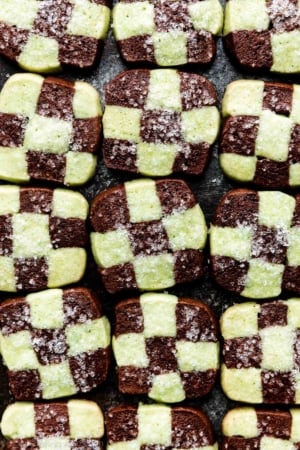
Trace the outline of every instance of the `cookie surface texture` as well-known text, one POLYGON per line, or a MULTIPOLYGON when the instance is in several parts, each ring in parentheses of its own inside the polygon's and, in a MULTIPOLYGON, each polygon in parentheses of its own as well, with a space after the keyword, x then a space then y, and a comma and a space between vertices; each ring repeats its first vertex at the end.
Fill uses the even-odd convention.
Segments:
POLYGON ((300 414, 298 409, 292 409, 285 411, 274 411, 265 409, 261 410, 250 407, 248 408, 237 408, 229 411, 223 419, 222 428, 223 435, 222 450, 240 450, 255 449, 259 450, 268 449, 290 449, 292 450, 300 448, 300 439, 299 426, 300 414))
POLYGON ((245 297, 257 299, 270 298, 279 296, 282 290, 300 294, 300 195, 291 196, 278 191, 254 191, 246 189, 237 189, 228 192, 221 200, 217 207, 210 231, 210 248, 212 272, 217 283, 226 289, 245 297))
POLYGON ((155 1, 151 0, 133 1, 122 0, 113 8, 113 24, 114 34, 122 57, 128 62, 140 62, 145 61, 162 66, 174 66, 190 63, 207 64, 212 61, 216 52, 214 37, 221 32, 223 21, 223 8, 218 0, 193 1, 163 0, 155 1))
POLYGON ((86 265, 86 252, 85 248, 87 241, 86 220, 88 213, 88 204, 85 198, 79 193, 63 189, 31 188, 22 188, 11 185, 0 185, 0 291, 14 292, 23 290, 30 291, 61 286, 79 281, 83 276, 86 265))
POLYGON ((0 305, 0 321, 1 331, 0 340, 2 357, 8 370, 9 387, 15 399, 20 400, 51 399, 72 395, 79 392, 87 392, 96 387, 106 379, 109 363, 110 326, 106 317, 102 315, 101 307, 95 297, 88 289, 82 288, 65 289, 53 289, 30 294, 25 297, 6 300, 0 305))
POLYGON ((91 234, 92 251, 105 287, 111 293, 129 289, 152 290, 163 289, 182 282, 192 281, 201 277, 203 270, 203 250, 206 241, 207 231, 204 215, 192 192, 185 182, 171 179, 154 181, 150 179, 141 179, 128 182, 101 192, 92 202, 90 214, 91 223, 94 230, 91 234))
POLYGON ((101 123, 101 105, 98 93, 90 84, 80 81, 72 82, 57 78, 44 78, 40 75, 30 74, 14 74, 5 84, 0 95, 0 179, 20 183, 32 180, 40 180, 61 183, 67 185, 81 185, 90 179, 94 174, 96 167, 96 154, 100 139, 101 123))
POLYGON ((103 414, 99 407, 95 402, 84 400, 70 400, 66 402, 36 404, 29 402, 19 402, 9 405, 4 412, 2 417, 1 428, 2 433, 8 441, 5 448, 8 450, 23 450, 28 449, 41 450, 45 449, 68 450, 105 450, 101 439, 104 433, 104 425, 103 414))
POLYGON ((299 5, 297 1, 293 0, 287 0, 283 2, 279 0, 227 0, 225 11, 224 38, 228 50, 234 59, 239 65, 248 70, 262 70, 281 73, 300 73, 300 57, 298 51, 300 43, 300 34, 299 5))
POLYGON ((108 30, 110 17, 110 0, 23 0, 21 5, 18 0, 0 0, 0 54, 18 63, 20 67, 30 72, 49 73, 61 70, 63 66, 69 66, 73 68, 86 69, 95 65, 108 30))
POLYGON ((113 349, 118 368, 119 389, 122 393, 133 394, 147 394, 156 401, 171 403, 182 401, 186 398, 193 398, 205 395, 212 389, 217 375, 219 364, 219 348, 217 336, 217 324, 209 307, 197 300, 187 299, 165 294, 144 294, 138 299, 125 300, 116 306, 116 324, 113 342, 113 349))
POLYGON ((210 422, 206 415, 199 410, 188 407, 170 407, 163 405, 146 405, 140 404, 138 408, 134 406, 125 405, 117 406, 108 410, 106 421, 106 426, 108 445, 106 450, 126 450, 132 449, 137 450, 157 448, 190 450, 189 449, 217 450, 218 448, 214 438, 210 422))
POLYGON ((259 304, 254 302, 248 302, 230 307, 223 315, 221 319, 221 332, 224 339, 223 350, 223 362, 221 370, 221 383, 224 391, 230 399, 249 403, 282 404, 300 404, 299 378, 300 374, 300 353, 299 349, 300 335, 300 298, 293 298, 286 301, 277 300, 272 302, 259 304))
POLYGON ((249 182, 262 187, 275 188, 300 187, 300 86, 296 85, 252 80, 239 80, 228 85, 223 100, 223 112, 224 122, 221 136, 220 153, 220 164, 226 175, 240 182, 249 182))
POLYGON ((208 162, 211 151, 211 147, 217 136, 219 128, 219 113, 217 107, 217 96, 214 86, 205 78, 196 74, 181 72, 172 69, 140 70, 128 70, 120 74, 106 86, 106 106, 103 118, 103 129, 104 133, 103 154, 105 164, 110 168, 138 173, 148 176, 165 176, 177 172, 189 173, 198 175, 202 173, 208 162))

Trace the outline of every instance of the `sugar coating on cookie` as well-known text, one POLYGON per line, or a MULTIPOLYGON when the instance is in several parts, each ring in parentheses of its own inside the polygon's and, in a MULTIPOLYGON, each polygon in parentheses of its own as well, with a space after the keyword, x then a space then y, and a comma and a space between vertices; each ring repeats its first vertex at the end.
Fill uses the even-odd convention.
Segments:
POLYGON ((278 191, 254 191, 247 189, 237 189, 231 191, 224 196, 217 207, 212 225, 210 229, 210 247, 212 271, 215 279, 223 288, 249 298, 270 298, 278 296, 284 290, 300 294, 300 195, 294 197, 278 191))
POLYGON ((152 293, 154 294, 144 294, 139 298, 126 300, 118 304, 115 311, 116 317, 116 323, 113 341, 113 348, 118 370, 119 389, 122 393, 133 394, 147 394, 156 401, 172 403, 205 395, 211 390, 216 379, 219 365, 218 354, 219 348, 217 334, 217 324, 210 308, 198 300, 179 298, 173 295, 152 293))
POLYGON ((225 11, 224 36, 225 43, 230 53, 240 66, 249 70, 265 70, 273 72, 286 73, 300 73, 300 58, 298 50, 300 43, 300 20, 299 5, 296 0, 246 0, 242 1, 238 0, 227 0, 225 11))
POLYGON ((174 66, 190 63, 207 64, 212 61, 216 52, 214 37, 221 32, 223 21, 223 10, 219 0, 207 0, 201 1, 189 0, 184 2, 176 0, 121 0, 113 8, 113 30, 122 57, 128 62, 146 61, 162 66, 174 66))
POLYGON ((225 173, 230 177, 241 182, 251 182, 256 185, 273 188, 298 187, 300 182, 300 86, 274 82, 266 82, 255 80, 238 80, 228 85, 223 99, 222 112, 224 119, 220 147, 220 164, 225 173))
POLYGON ((106 425, 108 445, 106 450, 128 450, 132 449, 136 450, 160 448, 190 450, 188 449, 217 450, 219 446, 215 442, 211 424, 207 416, 201 411, 197 409, 189 407, 172 407, 157 404, 149 405, 140 404, 138 407, 126 405, 122 405, 109 409, 106 418, 106 425))
POLYGON ((276 449, 289 449, 294 450, 300 448, 300 434, 299 430, 300 416, 300 412, 296 409, 292 409, 284 411, 277 411, 266 409, 261 410, 250 407, 240 407, 229 411, 224 418, 222 424, 222 431, 223 435, 222 446, 222 450, 229 450, 238 449, 240 450, 253 449, 261 450, 266 449, 278 450, 276 449))
POLYGON ((0 304, 0 344, 3 360, 8 370, 9 387, 15 399, 20 400, 51 399, 68 396, 81 392, 87 392, 101 384, 106 378, 109 364, 110 326, 108 320, 102 313, 100 304, 92 293, 87 288, 73 288, 69 289, 52 289, 30 294, 25 297, 10 299, 0 304))
POLYGON ((253 302, 249 302, 232 306, 221 316, 221 332, 224 340, 223 347, 223 362, 221 370, 221 383, 224 391, 230 399, 249 403, 282 404, 300 404, 300 390, 299 386, 300 372, 300 298, 293 298, 286 301, 279 300, 261 304, 253 302))
POLYGON ((90 68, 96 63, 109 27, 110 13, 110 0, 22 0, 0 0, 0 54, 17 63, 24 69, 32 72, 49 73, 59 71, 65 66, 82 69, 90 68))
POLYGON ((109 189, 98 194, 92 203, 90 214, 91 223, 94 230, 91 234, 92 252, 104 284, 107 290, 112 293, 128 289, 155 290, 170 287, 178 283, 196 280, 203 274, 203 250, 206 241, 207 231, 204 215, 192 192, 185 182, 180 180, 166 179, 155 181, 148 179, 138 179, 109 189))
POLYGON ((45 449, 74 450, 104 450, 102 439, 104 432, 104 421, 102 411, 95 402, 86 400, 70 400, 66 402, 44 403, 20 402, 10 404, 5 410, 2 417, 1 426, 1 432, 8 441, 5 448, 8 450, 21 450, 28 449, 41 450, 45 449))
POLYGON ((12 185, 0 185, 0 291, 14 292, 23 290, 30 291, 61 286, 79 281, 83 276, 86 265, 86 252, 85 248, 87 241, 86 220, 88 212, 88 204, 85 198, 79 193, 65 189, 31 188, 27 187, 22 188, 12 185))
POLYGON ((197 74, 182 72, 173 69, 139 70, 126 71, 120 74, 106 86, 106 106, 103 118, 103 129, 104 135, 103 150, 104 162, 110 168, 142 174, 148 176, 165 176, 175 172, 181 172, 199 175, 204 171, 209 159, 212 145, 217 137, 219 128, 219 113, 217 107, 217 95, 214 87, 210 81, 197 74))
POLYGON ((86 182, 94 175, 96 167, 96 154, 100 138, 102 110, 98 92, 90 84, 80 81, 72 82, 61 79, 25 73, 12 75, 5 84, 0 94, 0 179, 20 183, 36 180, 52 181, 68 185, 80 185, 86 182))

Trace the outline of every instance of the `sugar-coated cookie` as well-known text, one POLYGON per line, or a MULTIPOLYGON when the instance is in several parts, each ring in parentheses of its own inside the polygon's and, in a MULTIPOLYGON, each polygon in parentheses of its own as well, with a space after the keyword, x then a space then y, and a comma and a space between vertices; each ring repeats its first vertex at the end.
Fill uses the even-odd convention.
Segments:
POLYGON ((300 195, 294 197, 278 191, 255 191, 247 189, 235 189, 227 193, 221 200, 217 207, 210 231, 210 247, 212 271, 215 279, 223 288, 249 298, 270 298, 278 296, 284 290, 300 294, 300 195))
POLYGON ((113 8, 113 30, 122 57, 128 62, 150 62, 162 66, 175 66, 189 63, 206 64, 210 63, 215 55, 215 36, 221 32, 223 21, 223 10, 219 0, 207 0, 203 1, 191 0, 186 1, 172 0, 121 0, 113 8))
POLYGON ((164 449, 173 450, 177 449, 184 450, 217 450, 219 446, 215 442, 211 424, 207 416, 201 411, 197 409, 189 407, 171 407, 157 404, 149 405, 140 404, 139 406, 120 405, 110 409, 107 414, 106 421, 107 438, 108 442, 107 450, 145 450, 164 449))
POLYGON ((279 0, 227 0, 225 10, 224 36, 225 44, 233 58, 239 65, 248 70, 263 70, 282 73, 300 73, 300 57, 298 49, 300 45, 300 16, 299 5, 296 0, 287 0, 283 1, 279 0))
POLYGON ((72 395, 79 392, 87 392, 96 387, 106 379, 110 357, 110 326, 106 317, 102 315, 101 307, 94 295, 87 288, 53 289, 30 294, 25 297, 9 299, 0 304, 0 347, 4 363, 7 367, 10 390, 16 400, 50 399, 72 395))
POLYGON ((86 400, 70 400, 66 402, 42 403, 21 402, 10 404, 3 413, 1 424, 1 432, 8 441, 5 448, 8 450, 104 450, 104 446, 101 439, 104 434, 104 421, 102 412, 99 407, 95 402, 86 400))
POLYGON ((92 251, 105 287, 111 294, 127 289, 156 290, 170 287, 178 283, 196 280, 203 274, 203 250, 206 241, 207 231, 204 215, 192 192, 183 180, 165 179, 154 181, 150 179, 140 179, 107 189, 96 196, 91 205, 90 217, 92 226, 94 230, 91 234, 92 251))
POLYGON ((262 187, 277 188, 296 187, 300 186, 300 86, 275 82, 266 82, 255 80, 239 80, 231 83, 227 86, 223 100, 222 111, 224 119, 220 145, 220 164, 224 172, 230 177, 240 182, 249 182, 262 187))
POLYGON ((0 94, 0 179, 20 183, 35 180, 53 181, 69 185, 79 185, 84 183, 93 176, 96 168, 96 153, 100 138, 101 122, 101 105, 98 93, 90 84, 80 81, 72 82, 61 79, 25 73, 12 75, 5 84, 0 94))
POLYGON ((110 0, 21 0, 0 0, 0 54, 17 63, 25 70, 35 72, 54 72, 60 70, 65 66, 82 69, 92 67, 97 60, 109 27, 110 13, 110 0))
POLYGON ((282 404, 300 404, 300 389, 299 385, 300 369, 300 298, 293 298, 286 301, 279 300, 261 304, 253 302, 237 304, 229 308, 223 315, 221 319, 221 332, 224 339, 223 348, 223 362, 221 370, 221 383, 224 391, 230 399, 249 403, 282 404))
POLYGON ((299 429, 300 413, 299 409, 292 409, 284 411, 264 409, 256 409, 252 407, 240 407, 229 411, 224 418, 222 424, 223 441, 222 442, 222 450, 265 450, 263 449, 282 450, 286 449, 297 450, 300 448, 300 433, 299 429))
POLYGON ((85 247, 87 243, 86 219, 88 212, 88 204, 85 198, 79 193, 63 189, 54 189, 31 187, 22 188, 12 185, 0 185, 0 291, 14 292, 23 290, 30 291, 61 286, 79 281, 83 276, 86 265, 86 254, 85 247))
POLYGON ((104 135, 103 150, 104 162, 110 168, 132 172, 150 176, 165 176, 175 172, 180 172, 198 175, 202 173, 206 166, 210 157, 211 147, 217 136, 219 128, 219 113, 217 107, 217 95, 214 87, 210 81, 200 75, 186 72, 180 72, 174 69, 165 69, 147 70, 140 69, 123 72, 106 85, 106 106, 103 118, 103 127, 104 135))
POLYGON ((144 294, 137 298, 123 301, 116 306, 116 323, 113 341, 113 348, 118 370, 118 384, 120 392, 128 394, 147 394, 156 401, 172 403, 205 395, 212 389, 218 372, 219 362, 219 350, 216 321, 210 308, 201 301, 187 298, 178 298, 174 295, 162 294, 144 294))

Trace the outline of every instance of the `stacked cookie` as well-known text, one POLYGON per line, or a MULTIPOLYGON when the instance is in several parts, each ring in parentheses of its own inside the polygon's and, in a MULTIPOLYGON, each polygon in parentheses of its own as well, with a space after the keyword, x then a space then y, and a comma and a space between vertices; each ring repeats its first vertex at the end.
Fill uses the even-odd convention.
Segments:
MULTIPOLYGON (((226 414, 223 423, 223 450, 276 449, 300 449, 298 409, 274 411, 271 406, 300 404, 300 299, 277 299, 287 293, 300 294, 300 241, 299 196, 286 190, 300 186, 299 134, 300 114, 299 86, 276 81, 240 80, 228 84, 223 97, 219 163, 226 176, 244 186, 227 192, 216 207, 210 229, 194 191, 196 176, 211 177, 207 168, 220 128, 217 93, 213 82, 193 71, 171 67, 192 63, 204 69, 216 58, 216 37, 223 27, 223 9, 218 0, 174 0, 144 1, 120 0, 113 8, 113 32, 121 56, 128 66, 106 84, 101 168, 96 172, 102 125, 102 109, 98 91, 89 83, 26 73, 11 75, 0 92, 0 179, 7 184, 0 185, 0 291, 9 293, 0 306, 0 348, 13 401, 3 413, 1 428, 9 449, 214 450, 218 448, 210 421, 198 406, 215 399, 213 390, 221 367, 221 385, 228 399, 256 405, 236 408, 226 414), (218 324, 210 305, 218 288, 209 284, 206 245, 209 233, 211 274, 218 286, 234 295, 234 300, 253 299, 228 308, 221 317, 222 361, 220 365, 218 324), (111 339, 117 380, 109 369, 111 361, 111 339), (91 288, 102 293, 106 313, 91 288), (89 182, 83 193, 69 190, 89 182), (256 404, 269 404, 268 409, 259 409, 256 404), (99 401, 105 410, 105 420, 98 405, 99 401), (107 312, 113 324, 112 339, 107 312), (131 63, 145 64, 129 69, 131 63)), ((42 73, 95 67, 108 30, 111 4, 104 0, 26 0, 21 5, 15 0, 0 0, 0 53, 24 69, 42 73)), ((228 51, 245 70, 266 69, 273 72, 296 73, 300 71, 298 50, 300 15, 295 0, 228 0, 225 9, 224 41, 228 51)))

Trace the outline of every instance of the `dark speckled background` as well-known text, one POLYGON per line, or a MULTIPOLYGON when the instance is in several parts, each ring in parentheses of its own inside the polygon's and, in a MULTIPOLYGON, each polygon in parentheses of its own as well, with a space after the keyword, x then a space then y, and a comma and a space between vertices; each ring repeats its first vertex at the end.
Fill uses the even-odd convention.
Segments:
MULTIPOLYGON (((208 225, 212 219, 216 205, 223 194, 235 186, 224 177, 218 165, 218 146, 215 145, 211 160, 203 176, 199 177, 185 177, 186 181, 196 196, 204 212, 208 225)), ((217 89, 220 102, 226 86, 232 80, 243 78, 252 78, 271 79, 281 81, 300 82, 300 76, 288 77, 284 76, 252 75, 246 74, 236 69, 231 63, 223 48, 221 39, 218 39, 217 57, 212 65, 203 71, 196 66, 181 69, 201 73, 214 83, 217 89)), ((91 83, 100 93, 103 106, 105 85, 116 75, 127 68, 118 53, 114 39, 110 30, 105 46, 100 63, 92 72, 83 74, 64 72, 58 75, 71 80, 81 79, 91 83)), ((208 258, 206 258, 206 269, 204 278, 198 282, 192 284, 179 286, 169 290, 172 294, 200 299, 211 306, 217 317, 231 304, 240 301, 237 297, 225 292, 212 281, 209 269, 208 258)), ((218 383, 211 393, 205 397, 194 401, 185 401, 184 404, 195 406, 204 410, 209 416, 213 424, 217 437, 220 438, 220 426, 222 418, 228 408, 235 405, 226 399, 218 383)), ((148 402, 148 398, 141 396, 132 397, 120 394, 117 390, 115 370, 115 365, 113 360, 108 380, 104 385, 83 397, 97 401, 105 411, 110 407, 121 402, 138 403, 139 401, 148 402)), ((128 175, 111 171, 105 167, 100 156, 96 175, 90 183, 80 190, 84 194, 88 201, 92 200, 98 192, 132 178, 128 175)), ((103 305, 104 310, 113 325, 114 319, 113 308, 117 301, 127 296, 113 296, 106 293, 103 288, 97 273, 95 265, 89 252, 89 262, 85 276, 81 284, 89 287, 96 291, 103 305)), ((13 401, 8 392, 7 381, 4 367, 0 364, 0 414, 8 403, 13 401)), ((0 84, 1 88, 10 75, 22 70, 0 57, 0 84)), ((0 437, 0 449, 4 448, 4 439, 0 437)), ((0 294, 0 301, 8 296, 0 294)))

